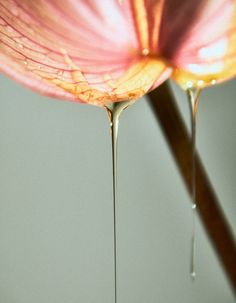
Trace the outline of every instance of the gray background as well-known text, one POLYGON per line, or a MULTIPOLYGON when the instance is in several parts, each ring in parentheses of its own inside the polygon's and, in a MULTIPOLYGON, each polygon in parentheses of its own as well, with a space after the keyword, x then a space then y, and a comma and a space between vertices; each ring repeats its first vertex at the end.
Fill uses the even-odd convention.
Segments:
MULTIPOLYGON (((37 95, 1 75, 0 82, 0 233, 0 303, 113 303, 112 218, 112 200, 111 155, 109 125, 105 111, 95 107, 54 100, 37 95)), ((138 102, 122 115, 119 140, 118 219, 118 303, 182 302, 201 303, 228 303, 235 302, 232 292, 200 223, 197 223, 197 279, 193 284, 188 273, 189 269, 191 214, 190 200, 161 132, 145 99, 138 102)), ((205 91, 200 101, 197 130, 197 146, 235 235, 236 231, 235 213, 236 177, 235 153, 236 149, 235 104, 236 81, 232 81, 205 91)), ((175 87, 179 105, 187 123, 189 121, 188 105, 183 93, 175 87)))

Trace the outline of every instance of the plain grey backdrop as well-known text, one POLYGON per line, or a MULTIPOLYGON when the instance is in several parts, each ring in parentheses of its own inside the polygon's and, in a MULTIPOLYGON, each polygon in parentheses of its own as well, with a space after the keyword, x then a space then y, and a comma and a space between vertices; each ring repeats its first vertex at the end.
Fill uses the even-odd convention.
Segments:
MULTIPOLYGON (((111 155, 109 124, 106 112, 96 107, 51 99, 37 95, 1 75, 0 80, 0 266, 0 303, 113 303, 112 202, 111 155)), ((189 274, 191 223, 191 209, 190 200, 162 134, 144 97, 124 113, 121 119, 118 158, 118 202, 117 211, 118 245, 118 303, 175 303, 234 303, 235 299, 213 250, 199 221, 197 223, 197 280, 192 284, 189 274)), ((197 129, 197 146, 225 213, 236 235, 236 179, 235 153, 236 149, 235 103, 236 82, 232 81, 205 91, 200 101, 197 129)), ((188 105, 184 93, 175 87, 178 103, 187 123, 189 119, 188 105)))

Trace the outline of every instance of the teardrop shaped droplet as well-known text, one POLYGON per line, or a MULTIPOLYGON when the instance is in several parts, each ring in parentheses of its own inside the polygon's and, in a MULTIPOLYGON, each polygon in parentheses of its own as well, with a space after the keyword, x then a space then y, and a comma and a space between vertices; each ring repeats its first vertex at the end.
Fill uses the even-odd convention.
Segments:
POLYGON ((196 88, 192 87, 190 87, 186 90, 187 94, 190 105, 191 113, 191 192, 192 198, 191 196, 192 202, 192 227, 191 246, 191 250, 190 273, 193 280, 195 279, 196 275, 196 269, 195 271, 196 263, 196 229, 195 224, 197 212, 196 195, 196 118, 199 98, 201 91, 200 87, 196 88))
POLYGON ((109 118, 110 122, 111 135, 112 149, 112 153, 113 187, 113 242, 114 264, 114 302, 117 303, 117 236, 116 229, 117 231, 116 216, 117 194, 117 144, 118 140, 119 122, 120 116, 122 112, 132 104, 135 102, 133 101, 125 101, 121 102, 118 102, 107 105, 105 107, 108 113, 109 118))
POLYGON ((144 48, 143 50, 142 48, 142 55, 144 56, 148 56, 150 52, 148 48, 144 48))

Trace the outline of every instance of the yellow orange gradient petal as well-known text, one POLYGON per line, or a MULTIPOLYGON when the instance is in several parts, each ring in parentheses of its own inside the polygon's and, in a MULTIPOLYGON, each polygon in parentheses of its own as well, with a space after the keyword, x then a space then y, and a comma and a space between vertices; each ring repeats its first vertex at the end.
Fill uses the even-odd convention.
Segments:
POLYGON ((148 57, 144 58, 131 67, 127 73, 120 79, 116 83, 117 87, 114 91, 117 96, 118 100, 119 100, 121 96, 127 97, 128 93, 128 100, 133 99, 131 98, 137 99, 141 97, 153 87, 153 85, 158 86, 158 80, 162 82, 171 74, 172 70, 170 67, 168 67, 165 61, 159 58, 154 58, 148 57), (164 79, 162 78, 164 74, 164 79))
POLYGON ((215 41, 211 43, 207 44, 200 48, 198 52, 199 62, 193 62, 192 63, 190 59, 186 68, 176 68, 174 71, 172 76, 175 81, 185 90, 192 87, 201 88, 217 84, 232 78, 236 76, 236 1, 233 1, 231 5, 231 17, 226 28, 226 30, 223 36, 222 35, 215 41))
POLYGON ((100 95, 108 91, 104 77, 107 73, 115 80, 125 74, 137 55, 136 47, 138 43, 131 19, 126 16, 131 15, 131 11, 127 9, 122 9, 116 0, 95 0, 91 1, 83 0, 67 0, 63 1, 55 0, 48 1, 44 0, 37 1, 21 0, 0 0, 0 71, 35 91, 45 95, 67 100, 82 101, 76 96, 81 95, 78 90, 85 92, 82 84, 73 80, 75 71, 66 60, 65 52, 68 54, 86 79, 86 85, 90 85, 92 89, 96 89, 100 95), (60 88, 65 85, 55 85, 55 83, 66 83, 66 90, 60 88), (81 90, 75 87, 82 85, 81 90))
POLYGON ((137 100, 150 90, 154 85, 158 85, 158 80, 161 84, 171 73, 171 68, 169 68, 163 60, 150 58, 143 58, 132 65, 124 75, 114 82, 108 76, 107 83, 109 91, 102 91, 94 88, 90 85, 88 83, 82 72, 77 69, 72 72, 74 82, 72 83, 57 78, 53 78, 45 72, 39 71, 38 74, 43 80, 55 85, 67 92, 73 95, 84 103, 88 103, 93 105, 102 106, 114 102, 133 100, 137 100))

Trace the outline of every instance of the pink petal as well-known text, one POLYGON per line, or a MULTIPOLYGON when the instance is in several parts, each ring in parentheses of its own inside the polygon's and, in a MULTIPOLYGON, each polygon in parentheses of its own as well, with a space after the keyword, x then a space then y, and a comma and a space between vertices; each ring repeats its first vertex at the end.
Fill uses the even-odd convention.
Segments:
POLYGON ((108 102, 120 101, 139 97, 149 89, 160 82, 159 78, 164 80, 170 74, 170 69, 163 69, 164 64, 157 60, 153 67, 145 63, 145 73, 139 68, 144 62, 140 53, 139 43, 134 21, 134 17, 131 7, 131 1, 125 1, 124 6, 116 0, 67 0, 63 1, 55 0, 37 0, 33 1, 23 0, 8 0, 0 0, 0 69, 14 79, 42 94, 65 99, 101 105, 108 102), (121 79, 126 79, 127 85, 122 84, 121 79), (139 69, 137 74, 131 72, 139 69), (130 79, 126 78, 127 73, 130 79))
POLYGON ((173 76, 184 88, 191 86, 196 86, 203 87, 224 81, 235 76, 236 76, 236 0, 209 0, 204 2, 196 18, 180 41, 178 47, 170 59, 177 68, 173 76))

